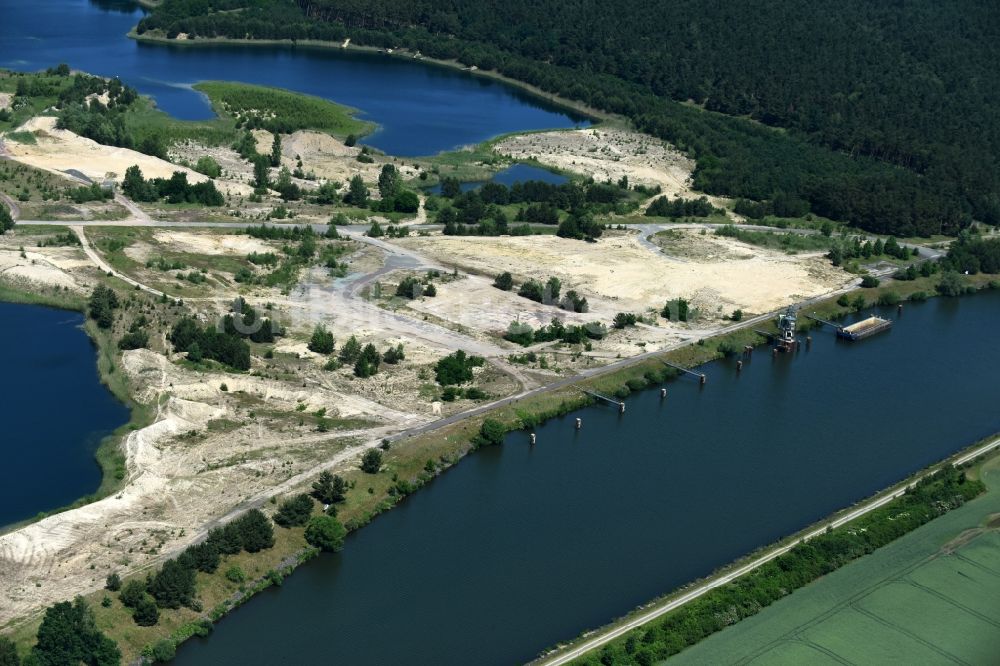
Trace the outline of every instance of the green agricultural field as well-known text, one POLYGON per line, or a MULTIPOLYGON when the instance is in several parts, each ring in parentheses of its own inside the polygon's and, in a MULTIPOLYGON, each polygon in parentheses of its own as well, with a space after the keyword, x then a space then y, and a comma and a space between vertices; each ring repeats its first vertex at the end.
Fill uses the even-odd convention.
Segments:
POLYGON ((994 664, 1000 654, 1000 525, 1000 457, 994 456, 978 471, 989 489, 984 495, 936 519, 883 548, 840 569, 750 617, 671 658, 669 664, 884 664, 994 664))

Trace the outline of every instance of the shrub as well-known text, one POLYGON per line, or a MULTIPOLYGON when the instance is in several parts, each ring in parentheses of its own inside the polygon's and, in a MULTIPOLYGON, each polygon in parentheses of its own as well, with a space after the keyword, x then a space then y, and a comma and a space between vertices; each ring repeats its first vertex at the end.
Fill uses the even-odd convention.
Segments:
POLYGON ((157 624, 159 619, 159 611, 152 597, 148 595, 144 595, 136 604, 133 610, 133 619, 136 624, 140 626, 153 626, 157 624))
POLYGON ((305 540, 311 545, 327 552, 336 552, 342 549, 346 533, 344 526, 334 517, 327 515, 319 515, 311 517, 305 529, 305 540))
POLYGON ((377 474, 381 469, 383 461, 383 455, 381 451, 377 449, 372 448, 367 450, 363 456, 360 467, 363 472, 370 474, 377 474))
POLYGON ((233 583, 240 584, 246 581, 246 576, 242 569, 238 566, 235 565, 228 568, 225 574, 226 579, 233 583))
POLYGON ((617 329, 623 329, 629 326, 635 326, 637 322, 637 316, 632 313, 628 313, 620 312, 615 315, 613 322, 613 327, 617 329))
POLYGON ((473 380, 473 368, 481 366, 485 363, 484 358, 473 356, 468 356, 464 351, 460 350, 439 360, 435 366, 436 381, 442 386, 461 384, 473 380))
POLYGON ((290 499, 283 502, 279 507, 273 518, 275 523, 283 527, 301 526, 306 524, 312 512, 314 505, 312 498, 306 494, 299 494, 290 499))
POLYGON ((497 445, 502 444, 506 432, 506 428, 503 423, 491 418, 487 418, 482 423, 479 434, 479 441, 480 445, 497 445))
POLYGON ((333 335, 322 324, 318 324, 315 328, 308 344, 308 349, 313 352, 328 355, 334 351, 335 341, 333 335))
POLYGON ((119 591, 121 588, 121 579, 118 573, 111 573, 106 577, 106 581, 105 588, 110 591, 119 591))
POLYGON ((417 298, 423 294, 423 287, 418 279, 412 276, 407 276, 396 287, 395 295, 402 298, 413 299, 417 298))
POLYGON ((897 305, 902 299, 900 295, 894 291, 887 291, 879 296, 877 301, 879 305, 889 306, 897 305))
POLYGON ((381 359, 386 363, 392 365, 398 364, 400 362, 405 359, 405 353, 402 344, 399 344, 395 347, 391 347, 384 352, 381 359))
POLYGON ((126 583, 119 594, 119 598, 123 605, 130 608, 135 608, 146 593, 146 586, 145 582, 135 579, 126 583))
POLYGON ((170 661, 176 656, 176 646, 173 640, 167 639, 162 639, 154 644, 152 651, 152 657, 155 663, 165 663, 170 661))
POLYGON ((513 279, 511 273, 505 272, 496 277, 493 283, 493 286, 504 291, 511 291, 513 288, 513 279))
POLYGON ((133 350, 148 347, 148 335, 145 331, 139 330, 127 332, 119 341, 117 347, 121 350, 133 350))

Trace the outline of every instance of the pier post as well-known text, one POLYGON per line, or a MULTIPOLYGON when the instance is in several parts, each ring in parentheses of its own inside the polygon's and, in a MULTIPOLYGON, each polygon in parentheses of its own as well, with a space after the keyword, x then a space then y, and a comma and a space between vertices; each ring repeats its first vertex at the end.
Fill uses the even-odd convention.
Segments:
POLYGON ((772 358, 776 358, 778 353, 778 349, 775 347, 776 348, 772 348, 772 358))
POLYGON ((580 430, 582 427, 582 419, 580 418, 576 418, 575 422, 575 426, 576 430, 580 430))
POLYGON ((619 411, 620 415, 625 413, 626 406, 624 402, 620 402, 619 405, 619 411))
POLYGON ((529 437, 530 439, 530 444, 535 446, 536 442, 536 434, 534 433, 530 433, 529 437))
POLYGON ((741 372, 743 365, 743 361, 739 360, 736 363, 736 368, 737 372, 741 372))
POLYGON ((700 377, 700 383, 701 385, 705 385, 707 381, 707 378, 705 374, 701 374, 700 377))
POLYGON ((667 393, 667 389, 665 388, 661 388, 660 391, 660 395, 661 399, 664 399, 666 397, 667 393))

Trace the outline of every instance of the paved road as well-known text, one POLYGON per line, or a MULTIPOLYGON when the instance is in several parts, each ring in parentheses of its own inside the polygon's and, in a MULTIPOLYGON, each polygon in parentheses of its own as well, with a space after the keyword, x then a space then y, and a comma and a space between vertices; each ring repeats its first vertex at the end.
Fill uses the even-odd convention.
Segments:
MULTIPOLYGON (((631 630, 646 624, 683 605, 760 567, 795 547, 800 540, 795 540, 788 544, 775 548, 749 563, 717 577, 678 597, 661 603, 654 608, 644 612, 622 624, 607 628, 577 645, 562 651, 556 651, 533 662, 533 666, 562 666, 622 636, 631 630)), ((931 473, 892 489, 830 522, 805 534, 801 540, 808 540, 825 533, 828 527, 837 528, 890 502, 905 494, 907 488, 931 473)), ((953 459, 952 464, 958 466, 1000 447, 1000 438, 953 459)))

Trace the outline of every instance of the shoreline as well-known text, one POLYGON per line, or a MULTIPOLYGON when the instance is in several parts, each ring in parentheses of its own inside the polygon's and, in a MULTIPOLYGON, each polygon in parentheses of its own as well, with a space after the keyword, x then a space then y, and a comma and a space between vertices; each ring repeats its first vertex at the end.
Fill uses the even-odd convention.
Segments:
MULTIPOLYGON (((390 456, 403 452, 404 459, 423 460, 422 440, 431 440, 450 451, 449 460, 432 475, 420 474, 410 482, 406 492, 375 493, 362 505, 344 513, 344 524, 350 533, 364 526, 476 451, 471 441, 485 418, 496 417, 503 422, 507 432, 531 430, 534 426, 593 404, 594 400, 572 387, 582 385, 623 398, 632 392, 652 388, 655 382, 650 379, 650 373, 659 370, 662 383, 677 377, 675 371, 667 370, 659 360, 664 357, 691 368, 725 357, 717 348, 724 341, 760 346, 768 341, 752 330, 754 326, 768 327, 770 315, 760 317, 742 321, 699 341, 688 342, 673 349, 647 353, 607 366, 588 376, 569 378, 526 395, 510 397, 390 438, 393 445, 390 456), (446 446, 442 442, 453 438, 442 434, 459 432, 458 441, 446 446)), ((813 527, 809 526, 799 532, 749 553, 718 571, 657 599, 670 601, 692 586, 734 570, 761 553, 780 547, 813 527)), ((265 578, 248 582, 248 594, 224 608, 207 608, 202 617, 214 623, 275 582, 265 578)), ((296 543, 293 547, 262 552, 288 563, 280 572, 285 577, 308 559, 296 543)), ((34 639, 34 630, 43 610, 5 625, 23 643, 34 639)), ((828 318, 853 313, 851 308, 837 305, 835 293, 817 299, 811 305, 828 318)), ((612 629, 661 602, 653 601, 606 625, 612 629)), ((158 558, 131 572, 129 577, 156 567, 176 553, 164 552, 158 558)), ((225 515, 237 515, 249 509, 263 507, 267 500, 262 498, 236 507, 225 515)), ((123 435, 136 427, 136 411, 133 407, 133 419, 121 427, 110 440, 119 444, 123 435)), ((824 525, 872 499, 866 498, 814 524, 824 525)), ((111 341, 99 337, 92 339, 100 351, 116 354, 111 341)), ((923 471, 873 495, 877 498, 910 481, 923 471)), ((97 589, 84 596, 94 604, 98 603, 105 590, 97 589)), ((173 640, 178 646, 190 637, 168 634, 157 638, 173 640)), ((981 290, 989 289, 989 281, 985 275, 973 283, 981 290)), ((960 449, 945 460, 951 460, 965 454, 975 444, 960 449)), ((862 292, 876 295, 891 288, 883 287, 862 292)), ((288 530, 293 543, 299 533, 288 530)), ((99 364, 103 383, 106 369, 99 364)), ((843 292, 863 293, 855 288, 843 292)), ((586 636, 591 636, 594 630, 587 629, 586 636)))
POLYGON ((514 88, 538 100, 574 115, 580 116, 594 124, 606 122, 628 122, 623 118, 546 92, 534 86, 503 75, 494 70, 483 70, 470 68, 454 60, 443 60, 415 54, 405 49, 391 51, 378 47, 350 44, 345 47, 342 43, 317 40, 202 38, 181 40, 146 34, 138 34, 134 27, 125 36, 139 43, 186 48, 197 48, 239 46, 302 48, 373 54, 419 62, 488 79, 514 88))
POLYGON ((150 425, 156 408, 136 402, 127 386, 117 380, 115 358, 116 349, 109 337, 102 334, 86 316, 86 300, 70 296, 54 296, 13 288, 7 285, 0 285, 0 301, 20 305, 50 308, 81 313, 84 319, 81 329, 88 338, 93 348, 96 368, 99 381, 129 412, 129 419, 102 438, 94 452, 94 460, 101 470, 101 482, 92 493, 80 497, 68 504, 40 511, 34 515, 12 523, 0 526, 0 535, 5 535, 54 515, 94 503, 122 489, 128 476, 117 477, 124 460, 122 449, 126 437, 131 432, 150 425))

